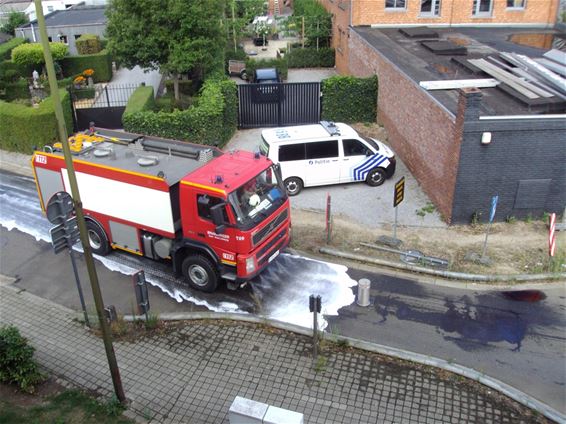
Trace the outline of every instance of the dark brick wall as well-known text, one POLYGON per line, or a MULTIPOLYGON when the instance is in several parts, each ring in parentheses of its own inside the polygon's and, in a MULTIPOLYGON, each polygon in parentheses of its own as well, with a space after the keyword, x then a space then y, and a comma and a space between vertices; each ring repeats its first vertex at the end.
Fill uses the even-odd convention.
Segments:
POLYGON ((473 114, 463 123, 463 137, 460 160, 452 211, 452 223, 469 223, 473 212, 481 212, 481 221, 488 221, 491 197, 499 194, 499 199, 495 220, 500 222, 509 216, 520 218, 541 216, 545 212, 555 212, 561 215, 566 205, 566 119, 534 117, 529 119, 482 120, 474 119, 473 114), (519 185, 522 180, 536 180, 523 182, 523 188, 531 186, 531 192, 516 201, 519 185), (482 132, 492 132, 492 142, 485 146, 481 145, 482 132), (542 207, 522 208, 526 203, 539 203, 542 207), (547 183, 543 180, 550 180, 548 192, 545 196, 544 188, 547 183))
POLYGON ((350 46, 350 68, 355 76, 363 77, 378 74, 378 121, 383 124, 388 133, 388 143, 413 174, 425 192, 435 204, 438 210, 447 221, 451 221, 452 204, 458 166, 460 144, 454 115, 438 104, 431 96, 408 77, 397 67, 364 41, 355 31, 351 31, 350 46))

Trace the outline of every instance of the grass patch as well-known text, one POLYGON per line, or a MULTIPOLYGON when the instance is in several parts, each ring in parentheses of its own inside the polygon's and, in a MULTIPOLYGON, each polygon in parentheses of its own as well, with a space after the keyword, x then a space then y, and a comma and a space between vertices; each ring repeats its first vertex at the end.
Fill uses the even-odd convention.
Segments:
POLYGON ((16 405, 3 399, 0 402, 0 423, 8 424, 71 423, 95 423, 118 424, 134 423, 135 422, 122 416, 123 407, 108 407, 108 404, 104 404, 96 401, 85 394, 77 390, 69 390, 50 398, 38 405, 27 407, 16 405))

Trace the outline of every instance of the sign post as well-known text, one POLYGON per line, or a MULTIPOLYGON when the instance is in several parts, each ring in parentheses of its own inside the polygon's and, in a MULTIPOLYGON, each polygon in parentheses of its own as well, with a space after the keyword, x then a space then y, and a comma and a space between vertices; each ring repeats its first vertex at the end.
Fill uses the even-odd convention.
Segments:
POLYGON ((556 247, 556 237, 555 233, 556 225, 556 213, 551 213, 549 217, 549 256, 552 257, 554 256, 556 247))
POLYGON ((486 253, 487 243, 489 231, 495 215, 498 201, 498 195, 492 197, 491 202, 491 206, 489 220, 488 226, 486 231, 486 235, 483 247, 481 258, 484 259, 486 253))
POLYGON ((404 200, 404 194, 405 178, 404 176, 395 183, 393 205, 395 209, 395 218, 393 230, 393 238, 396 239, 397 237, 397 228, 398 214, 398 210, 397 206, 404 200))
POLYGON ((309 309, 313 314, 313 360, 316 361, 318 354, 318 332, 317 313, 321 313, 321 297, 319 294, 318 296, 310 295, 309 300, 309 309))
POLYGON ((62 191, 54 194, 48 202, 46 209, 46 214, 49 221, 56 226, 50 230, 52 244, 55 254, 57 254, 64 250, 68 250, 70 257, 80 301, 86 325, 90 327, 89 321, 81 285, 72 246, 80 240, 80 236, 78 227, 76 217, 72 215, 74 211, 74 204, 72 198, 67 192, 62 191))

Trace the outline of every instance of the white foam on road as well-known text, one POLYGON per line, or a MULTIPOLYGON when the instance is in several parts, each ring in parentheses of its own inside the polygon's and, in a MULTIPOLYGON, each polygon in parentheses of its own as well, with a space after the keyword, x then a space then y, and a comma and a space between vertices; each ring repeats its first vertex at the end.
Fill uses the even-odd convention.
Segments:
MULTIPOLYGON (((312 314, 309 310, 308 301, 311 294, 320 295, 322 299, 322 315, 337 315, 339 309, 354 302, 355 298, 351 288, 358 283, 349 277, 345 266, 288 254, 282 254, 258 277, 251 284, 259 313, 267 317, 312 329, 312 314)), ((2 179, 0 189, 0 198, 2 202, 0 209, 0 225, 11 231, 15 229, 30 235, 39 241, 51 242, 49 231, 52 226, 42 214, 34 184, 20 184, 2 179)), ((220 312, 247 313, 235 302, 208 302, 205 293, 193 293, 178 287, 169 280, 162 279, 157 276, 146 273, 146 281, 157 287, 177 302, 187 301, 196 305, 203 306, 212 311, 220 312)), ((125 275, 132 275, 144 266, 134 267, 121 263, 111 256, 103 257, 94 255, 109 270, 119 272, 125 275)), ((328 324, 321 315, 319 320, 320 328, 324 329, 328 324)), ((75 250, 82 251, 82 247, 76 245, 75 250)), ((13 177, 17 179, 27 180, 21 177, 13 177)))

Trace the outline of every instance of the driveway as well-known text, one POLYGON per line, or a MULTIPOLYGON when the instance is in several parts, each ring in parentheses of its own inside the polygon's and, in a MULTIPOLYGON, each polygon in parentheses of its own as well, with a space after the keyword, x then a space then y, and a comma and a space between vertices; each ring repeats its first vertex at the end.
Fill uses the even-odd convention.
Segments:
MULTIPOLYGON (((327 193, 331 196, 333 214, 339 214, 352 219, 355 223, 370 228, 377 228, 385 224, 394 224, 395 211, 392 206, 394 186, 396 181, 405 175, 405 195, 404 200, 398 207, 398 225, 407 226, 430 227, 446 227, 439 214, 435 211, 419 216, 416 211, 422 211, 430 201, 402 161, 397 156, 397 167, 395 175, 379 187, 370 187, 364 183, 355 183, 305 188, 300 194, 291 198, 291 204, 293 208, 321 211, 325 211, 327 193)), ((261 129, 238 130, 224 150, 236 149, 252 151, 257 150, 261 139, 261 129)))

